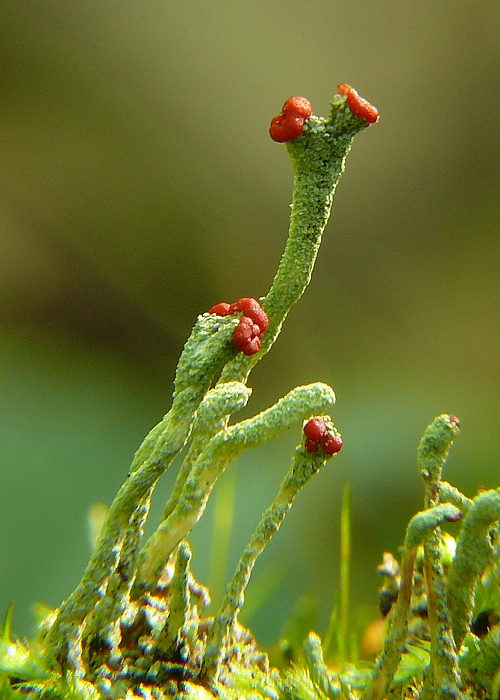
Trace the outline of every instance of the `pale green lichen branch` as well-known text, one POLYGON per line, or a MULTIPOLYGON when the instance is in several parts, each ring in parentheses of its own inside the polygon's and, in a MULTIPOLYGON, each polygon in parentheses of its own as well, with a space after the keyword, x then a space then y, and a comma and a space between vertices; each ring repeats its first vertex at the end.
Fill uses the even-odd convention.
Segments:
POLYGON ((291 467, 279 487, 278 492, 273 502, 265 511, 238 563, 234 576, 228 585, 226 593, 214 620, 208 639, 203 665, 203 674, 216 681, 220 670, 220 664, 226 650, 226 639, 230 636, 244 602, 244 594, 257 559, 273 536, 277 532, 290 509, 297 495, 314 474, 318 472, 327 461, 327 457, 322 450, 314 453, 307 452, 302 444, 296 448, 291 467))
POLYGON ((381 700, 389 689, 392 684, 403 653, 405 649, 408 627, 414 570, 418 547, 425 541, 442 522, 449 520, 456 520, 461 512, 451 504, 443 504, 423 511, 415 515, 409 523, 406 534, 401 572, 401 588, 399 592, 398 599, 391 613, 389 630, 386 637, 383 650, 377 662, 371 683, 363 693, 362 700, 381 700))
MULTIPOLYGON (((460 697, 461 680, 458 660, 451 628, 451 621, 448 607, 442 560, 441 532, 438 527, 424 544, 424 562, 423 569, 427 591, 428 620, 431 639, 431 666, 428 670, 424 685, 424 693, 444 700, 449 697, 460 697)), ((459 420, 453 415, 443 414, 435 419, 426 430, 417 449, 417 459, 419 470, 424 482, 425 492, 424 501, 427 508, 439 504, 442 472, 453 442, 459 431, 459 420)))
POLYGON ((184 486, 194 464, 202 451, 215 434, 227 426, 228 417, 246 406, 252 390, 240 382, 218 383, 214 388, 207 392, 196 413, 188 452, 181 466, 172 491, 169 497, 162 516, 162 521, 166 520, 179 502, 184 486))
POLYGON ((295 423, 317 413, 325 413, 335 401, 335 394, 328 385, 317 383, 295 389, 277 402, 274 406, 251 418, 219 431, 209 442, 194 464, 181 493, 177 504, 166 520, 162 522, 147 543, 141 555, 140 568, 140 576, 143 581, 155 583, 161 573, 162 568, 177 545, 190 531, 204 512, 210 494, 216 481, 231 461, 245 449, 254 448, 275 437, 295 423))
POLYGON ((337 685, 339 681, 334 685, 332 674, 328 670, 324 660, 323 651, 320 637, 312 631, 306 639, 303 646, 305 667, 307 668, 311 680, 317 690, 325 695, 326 698, 336 697, 338 693, 337 685))
POLYGON ((431 507, 439 503, 439 492, 442 471, 452 444, 459 431, 459 423, 455 416, 443 414, 436 418, 427 428, 417 448, 417 464, 424 482, 425 490, 425 508, 431 507))
POLYGON ((464 520, 457 542, 456 552, 448 576, 448 604, 451 615, 453 633, 457 648, 460 649, 465 636, 469 629, 474 610, 474 599, 477 582, 484 571, 493 559, 495 550, 492 545, 491 532, 493 525, 500 520, 500 489, 482 492, 473 500, 472 506, 464 520))
POLYGON ((429 537, 437 527, 446 521, 453 522, 457 521, 461 515, 461 510, 450 503, 445 503, 417 513, 414 517, 413 517, 408 526, 404 544, 405 550, 408 551, 414 549, 423 544, 425 539, 429 537))
POLYGON ((473 504, 473 500, 467 497, 463 494, 455 487, 450 484, 446 481, 441 481, 439 487, 439 502, 447 502, 451 503, 461 510, 463 517, 467 514, 473 504))
POLYGON ((137 562, 137 554, 143 532, 143 525, 150 507, 151 489, 149 497, 138 504, 127 527, 126 534, 120 553, 120 563, 108 578, 105 595, 100 598, 92 611, 87 615, 83 637, 83 645, 87 647, 95 638, 99 637, 111 647, 116 644, 118 632, 116 624, 127 607, 134 579, 137 562))
MULTIPOLYGON (((168 469, 176 455, 182 450, 190 434, 196 410, 217 374, 232 352, 230 339, 235 323, 234 319, 228 319, 221 323, 219 318, 207 315, 199 318, 182 353, 176 374, 173 405, 162 421, 150 432, 135 455, 128 478, 121 487, 110 508, 94 552, 80 582, 69 598, 62 604, 47 639, 47 645, 56 657, 64 654, 64 643, 74 632, 75 626, 90 612, 105 594, 107 581, 120 562, 120 553, 127 534, 129 523, 135 511, 142 504, 148 504, 151 492, 160 476, 168 469), (190 365, 194 357, 197 365, 190 365)), ((145 506, 142 520, 136 523, 136 531, 142 528, 148 510, 145 506)))
POLYGON ((191 553, 189 547, 186 542, 181 542, 177 550, 175 571, 172 581, 172 592, 169 609, 169 616, 162 635, 159 641, 161 645, 167 649, 171 649, 180 650, 182 647, 183 633, 188 622, 189 616, 190 595, 189 590, 189 567, 191 559, 191 553))
POLYGON ((307 120, 302 136, 286 143, 295 173, 289 232, 286 246, 270 290, 261 303, 269 318, 269 327, 264 336, 260 352, 253 356, 238 355, 223 369, 221 381, 237 380, 246 381, 250 370, 273 345, 290 310, 300 298, 309 284, 324 230, 329 218, 335 190, 344 168, 345 160, 355 135, 366 128, 366 122, 354 116, 341 96, 337 94, 332 101, 330 115, 326 118, 314 116, 307 120))

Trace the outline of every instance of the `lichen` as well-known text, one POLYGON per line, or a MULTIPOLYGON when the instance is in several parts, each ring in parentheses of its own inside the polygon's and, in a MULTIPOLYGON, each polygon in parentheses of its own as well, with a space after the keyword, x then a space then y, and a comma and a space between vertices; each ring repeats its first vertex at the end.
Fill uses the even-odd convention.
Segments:
MULTIPOLYGON (((295 173, 289 237, 270 292, 260 301, 245 296, 234 304, 221 303, 199 316, 178 362, 171 408, 138 448, 123 484, 108 511, 93 554, 78 586, 56 610, 43 611, 35 639, 23 642, 12 635, 12 608, 7 613, 0 643, 0 697, 7 700, 25 698, 68 700, 196 699, 349 700, 482 698, 497 698, 500 679, 500 573, 498 531, 500 516, 500 489, 468 498, 442 479, 442 470, 460 425, 456 416, 444 414, 435 419, 425 432, 416 454, 424 486, 424 508, 408 525, 400 562, 386 552, 382 567, 381 612, 387 619, 387 634, 375 664, 347 663, 346 640, 340 639, 334 666, 330 667, 335 615, 323 640, 311 629, 299 651, 290 644, 287 659, 280 671, 271 667, 267 655, 239 620, 247 585, 257 558, 280 527, 301 488, 342 448, 342 439, 330 416, 336 395, 327 384, 317 383, 293 389, 267 410, 239 422, 232 418, 251 398, 247 382, 251 369, 271 349, 292 306, 298 301, 309 283, 338 182, 354 136, 378 119, 378 112, 344 83, 332 102, 329 117, 312 116, 304 98, 291 98, 273 122, 290 155, 295 173), (208 617, 209 591, 193 578, 188 537, 204 511, 217 480, 239 453, 256 447, 295 426, 299 440, 288 471, 243 552, 217 612, 208 617), (182 452, 183 457, 173 489, 154 533, 145 541, 144 527, 157 482, 182 452), (455 550, 440 526, 464 518, 455 550)), ((346 589, 338 625, 342 632, 349 626, 346 589)), ((344 559, 348 558, 348 506, 342 524, 344 559)), ((344 561, 343 588, 348 589, 348 572, 344 561)))

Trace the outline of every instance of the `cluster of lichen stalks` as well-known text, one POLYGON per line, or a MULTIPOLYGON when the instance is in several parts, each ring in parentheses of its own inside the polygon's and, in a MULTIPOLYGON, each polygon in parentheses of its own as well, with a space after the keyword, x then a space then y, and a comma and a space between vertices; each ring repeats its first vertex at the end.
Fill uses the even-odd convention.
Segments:
MULTIPOLYGON (((257 648, 252 635, 237 622, 246 587, 257 557, 281 524, 299 490, 332 456, 323 446, 326 433, 339 437, 328 414, 335 398, 332 388, 320 383, 296 388, 264 412, 241 422, 230 423, 232 415, 246 404, 251 393, 246 384, 250 370, 272 346, 291 307, 297 302, 309 282, 335 190, 354 136, 377 119, 372 107, 343 85, 327 118, 300 115, 301 133, 285 141, 295 170, 294 193, 288 242, 270 291, 261 303, 269 323, 264 331, 258 310, 249 312, 260 347, 247 355, 232 344, 241 313, 200 315, 178 363, 171 409, 140 445, 124 483, 110 507, 93 554, 79 585, 66 601, 42 620, 37 638, 30 643, 12 639, 8 614, 0 644, 0 698, 55 698, 75 700, 133 698, 280 698, 297 699, 410 697, 415 698, 490 697, 492 677, 500 665, 500 654, 494 627, 481 640, 470 632, 477 582, 495 559, 496 549, 492 528, 500 516, 500 491, 486 492, 470 501, 440 479, 441 469, 459 423, 453 416, 440 416, 428 429, 419 447, 419 464, 426 486, 425 510, 409 523, 400 575, 393 566, 393 602, 385 645, 375 667, 326 669, 320 638, 312 632, 306 639, 299 661, 281 673, 269 668, 266 655, 257 648), (190 574, 191 551, 185 538, 202 515, 214 485, 229 463, 242 451, 259 445, 295 424, 309 424, 312 416, 322 435, 302 435, 289 470, 244 551, 215 616, 203 617, 209 594, 190 574), (172 492, 155 533, 145 542, 143 532, 156 482, 181 452, 185 454, 172 492), (440 523, 455 519, 465 515, 454 559, 444 579, 440 523), (415 598, 425 587, 428 622, 423 633, 416 634, 411 611, 415 598), (421 650, 410 672, 404 672, 411 649, 421 650), (423 559, 416 556, 423 542, 423 559)), ((497 591, 497 570, 494 565, 488 574, 497 591)), ((484 613, 499 603, 492 594, 484 613)))

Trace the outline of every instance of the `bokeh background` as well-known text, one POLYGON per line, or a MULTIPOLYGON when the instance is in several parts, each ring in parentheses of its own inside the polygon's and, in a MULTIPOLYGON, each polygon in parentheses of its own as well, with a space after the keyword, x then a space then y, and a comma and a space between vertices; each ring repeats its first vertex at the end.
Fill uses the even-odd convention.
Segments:
MULTIPOLYGON (((267 293, 286 238, 292 175, 285 148, 268 139, 268 123, 292 93, 308 96, 317 114, 324 114, 339 82, 348 82, 381 110, 381 121, 355 138, 310 288, 291 314, 273 351, 251 374, 254 392, 247 415, 265 408, 296 385, 318 380, 329 382, 338 393, 334 419, 346 442, 342 453, 307 488, 257 566, 246 618, 264 643, 275 641, 299 596, 312 595, 318 606, 317 630, 324 630, 339 581, 339 507, 344 483, 352 488, 352 606, 376 611, 377 564, 384 549, 397 550, 407 521, 421 506, 422 491, 415 466, 415 447, 424 428, 437 413, 452 412, 461 418, 462 433, 452 453, 446 477, 468 493, 499 484, 500 419, 499 95, 500 9, 497 0, 468 2, 259 1, 86 0, 82 2, 3 0, 0 6, 0 481, 0 611, 15 599, 15 629, 22 634, 30 632, 35 599, 54 606, 74 588, 88 558, 87 513, 93 501, 111 501, 143 436, 168 408, 176 361, 197 314, 220 301, 267 293)), ((236 488, 229 560, 230 569, 281 479, 300 434, 299 426, 279 441, 240 459, 222 481, 225 495, 236 488)), ((213 506, 193 532, 194 572, 206 583, 212 576, 213 506)), ((157 515, 174 474, 166 476, 154 508, 157 515)))

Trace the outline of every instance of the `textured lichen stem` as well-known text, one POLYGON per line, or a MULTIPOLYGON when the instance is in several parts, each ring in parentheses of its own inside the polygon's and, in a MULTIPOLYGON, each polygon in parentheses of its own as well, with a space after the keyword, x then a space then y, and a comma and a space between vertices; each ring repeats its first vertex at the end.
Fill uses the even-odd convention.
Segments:
POLYGON ((221 376, 221 382, 232 380, 245 381, 252 367, 273 345, 290 310, 301 297, 310 281, 324 230, 329 218, 335 190, 344 168, 345 160, 355 135, 366 128, 366 122, 354 116, 342 96, 336 95, 331 104, 331 114, 326 118, 313 116, 307 122, 302 136, 286 144, 295 172, 289 232, 286 246, 270 290, 263 300, 262 305, 269 317, 269 327, 264 336, 260 352, 248 358, 240 354, 225 367, 221 376))
POLYGON ((473 500, 467 497, 463 494, 455 487, 445 481, 441 481, 439 488, 439 502, 449 502, 451 503, 461 510, 463 517, 467 514, 473 504, 473 500))
MULTIPOLYGON (((456 650, 451 628, 451 622, 447 599, 447 593, 444 583, 444 574, 441 558, 441 533, 439 528, 424 543, 424 575, 427 589, 428 607, 428 619, 431 636, 431 652, 432 668, 426 678, 426 685, 433 685, 435 697, 445 699, 453 697, 460 697, 461 678, 456 650)), ((417 448, 417 462, 425 487, 425 506, 432 507, 439 503, 442 470, 453 442, 459 431, 459 421, 453 416, 444 414, 437 417, 426 430, 417 448)))
POLYGON ((191 552, 189 546, 186 542, 181 542, 178 548, 176 558, 175 569, 171 584, 172 592, 169 608, 169 616, 164 630, 159 640, 159 646, 163 646, 167 649, 175 649, 177 652, 181 642, 182 630, 186 623, 190 612, 189 605, 190 601, 189 584, 189 568, 191 557, 191 552))
POLYGON ((120 553, 120 562, 108 579, 105 595, 98 601, 93 610, 89 612, 86 622, 84 636, 85 645, 88 649, 90 644, 94 643, 97 637, 111 648, 115 645, 116 625, 129 601, 129 594, 134 580, 137 563, 137 554, 145 523, 150 506, 153 489, 150 489, 149 493, 137 506, 126 529, 123 543, 120 553))
POLYGON ((478 580, 494 556, 494 549, 492 545, 490 534, 492 526, 500 519, 500 489, 483 492, 473 500, 472 505, 463 523, 457 543, 456 553, 448 575, 448 601, 452 624, 453 633, 457 648, 460 649, 464 638, 470 627, 474 609, 474 599, 475 591, 478 580))
POLYGON ((191 436, 191 441, 188 452, 181 466, 172 491, 162 515, 162 521, 166 520, 179 502, 183 490, 192 468, 200 454, 215 434, 226 428, 228 417, 245 406, 251 394, 251 389, 240 382, 227 382, 220 383, 206 394, 196 413, 191 436))
POLYGON ((363 694, 362 700, 381 700, 393 683, 396 672, 405 648, 410 611, 414 569, 418 547, 427 537, 432 537, 435 530, 444 520, 455 520, 460 515, 460 511, 451 504, 443 504, 421 512, 414 516, 408 526, 405 539, 404 552, 401 568, 401 588, 399 592, 397 601, 391 613, 389 630, 384 643, 384 648, 377 662, 372 681, 363 694))
POLYGON ((312 682, 316 688, 328 698, 337 695, 336 689, 333 688, 328 669, 324 661, 324 652, 322 647, 321 640, 314 632, 310 632, 304 643, 304 661, 312 682))
POLYGON ((230 338, 234 324, 231 319, 221 324, 216 317, 206 316, 199 318, 183 351, 177 369, 172 407, 160 423, 148 435, 134 457, 129 475, 111 505, 93 554, 80 582, 69 598, 62 605, 47 638, 47 646, 55 657, 59 658, 65 654, 64 647, 76 627, 104 595, 106 582, 119 564, 122 545, 129 522, 136 508, 147 502, 149 493, 183 447, 190 434, 195 412, 208 389, 216 373, 227 360, 230 350, 230 338))
POLYGON ((264 513, 241 557, 215 619, 208 640, 203 665, 202 674, 216 680, 218 675, 219 665, 225 651, 225 640, 232 630, 244 601, 244 594, 254 566, 259 556, 267 544, 280 527, 291 507, 298 493, 315 473, 326 463, 326 457, 322 450, 309 454, 301 444, 296 449, 291 468, 280 485, 276 498, 264 513))
POLYGON ((439 493, 442 471, 452 444, 459 431, 459 420, 454 416, 443 414, 436 418, 426 429, 417 449, 417 462, 420 473, 424 481, 425 493, 424 501, 426 507, 431 507, 439 503, 439 493))
POLYGON ((204 512, 210 494, 216 481, 231 461, 244 450, 255 447, 274 437, 294 423, 315 413, 324 413, 335 401, 334 391, 325 384, 317 383, 294 389, 270 408, 254 417, 241 422, 220 431, 211 439, 193 467, 180 496, 178 503, 165 521, 161 523, 146 545, 141 555, 140 569, 141 579, 145 582, 155 583, 163 567, 171 553, 177 545, 189 532, 204 512))

